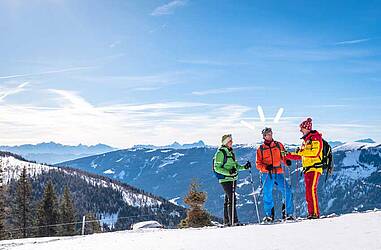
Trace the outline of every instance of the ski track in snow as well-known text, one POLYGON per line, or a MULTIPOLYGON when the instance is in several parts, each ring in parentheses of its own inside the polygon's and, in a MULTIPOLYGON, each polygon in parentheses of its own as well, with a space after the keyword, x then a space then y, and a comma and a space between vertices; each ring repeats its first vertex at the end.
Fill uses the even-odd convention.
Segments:
POLYGON ((249 249, 266 250, 271 249, 298 250, 333 249, 331 250, 346 249, 381 249, 381 229, 380 225, 381 217, 381 211, 372 212, 347 214, 339 217, 316 220, 304 221, 296 223, 269 225, 253 225, 229 228, 218 228, 214 227, 197 229, 176 229, 170 230, 154 229, 131 231, 124 231, 84 236, 26 239, 2 241, 0 247, 4 250, 103 250, 135 249, 144 250, 152 249, 159 250, 176 250, 180 249, 193 250, 207 250, 211 249, 226 250, 245 250, 249 249))

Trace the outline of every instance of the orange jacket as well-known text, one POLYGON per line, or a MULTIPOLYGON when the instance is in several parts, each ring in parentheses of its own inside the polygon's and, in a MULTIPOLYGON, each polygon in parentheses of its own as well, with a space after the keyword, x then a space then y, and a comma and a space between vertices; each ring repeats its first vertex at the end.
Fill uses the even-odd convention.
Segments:
POLYGON ((259 171, 263 173, 267 173, 266 167, 269 165, 273 165, 274 169, 273 169, 272 173, 283 173, 283 170, 281 164, 285 162, 286 159, 285 154, 286 156, 286 151, 282 143, 274 141, 273 141, 268 145, 264 143, 259 147, 258 146, 256 157, 256 167, 259 171))

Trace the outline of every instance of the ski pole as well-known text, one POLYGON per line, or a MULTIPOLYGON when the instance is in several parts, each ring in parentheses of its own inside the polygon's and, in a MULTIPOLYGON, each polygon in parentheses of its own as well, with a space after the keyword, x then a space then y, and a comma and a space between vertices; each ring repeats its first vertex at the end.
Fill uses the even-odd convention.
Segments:
POLYGON ((284 209, 284 213, 283 215, 285 220, 287 217, 287 190, 286 175, 286 169, 284 165, 283 168, 284 174, 283 172, 284 180, 284 203, 285 207, 284 209))
MULTIPOLYGON (((265 180, 262 184, 261 190, 259 196, 262 195, 264 187, 266 183, 267 179, 269 175, 267 173, 265 180)), ((261 181, 262 183, 262 178, 261 181)), ((262 177, 262 174, 261 175, 262 177)))
MULTIPOLYGON (((294 199, 296 200, 298 192, 299 192, 299 161, 296 161, 296 178, 295 193, 295 197, 294 199)), ((295 211, 294 209, 295 216, 297 216, 296 207, 295 203, 294 201, 295 211)))
POLYGON ((234 226, 235 212, 235 181, 233 181, 232 184, 232 195, 231 199, 232 197, 231 206, 232 206, 231 213, 232 211, 231 218, 231 225, 234 226))
POLYGON ((259 225, 260 223, 260 219, 259 214, 258 205, 255 193, 255 190, 254 186, 252 172, 250 168, 249 170, 250 176, 252 187, 254 202, 255 202, 256 212, 259 225))
POLYGON ((296 161, 296 191, 298 191, 299 179, 299 172, 298 161, 296 161))
MULTIPOLYGON (((292 177, 290 169, 289 168, 289 173, 290 187, 292 196, 293 204, 293 208, 294 214, 293 214, 296 219, 296 212, 295 201, 295 197, 292 193, 292 177)), ((294 192, 295 194, 295 191, 294 192)))

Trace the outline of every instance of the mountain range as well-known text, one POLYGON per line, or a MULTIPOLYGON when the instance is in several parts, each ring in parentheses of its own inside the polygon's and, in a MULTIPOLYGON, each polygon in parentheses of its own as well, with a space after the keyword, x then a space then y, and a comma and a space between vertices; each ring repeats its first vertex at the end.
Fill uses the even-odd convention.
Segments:
POLYGON ((201 140, 199 141, 194 143, 186 144, 181 144, 175 141, 173 144, 163 146, 147 145, 136 145, 132 148, 137 148, 156 149, 165 149, 169 148, 176 149, 185 149, 205 147, 207 145, 201 140))
MULTIPOLYGON (((135 148, 115 151, 99 155, 87 157, 58 164, 61 166, 65 166, 109 177, 114 179, 137 187, 183 205, 183 200, 190 182, 194 178, 198 179, 202 187, 208 194, 207 209, 216 216, 222 217, 223 197, 223 192, 217 180, 212 172, 212 159, 216 151, 215 147, 206 146, 186 149, 179 149, 135 148)), ((322 213, 326 214, 333 213, 344 213, 381 207, 381 146, 374 143, 358 142, 340 144, 334 148, 334 158, 335 170, 325 183, 325 176, 322 176, 319 186, 319 197, 322 213)), ((238 211, 242 221, 254 221, 254 206, 249 171, 240 172, 237 191, 238 205, 238 211)), ((290 170, 286 172, 287 181, 291 184, 294 191, 294 200, 297 215, 306 215, 306 207, 304 193, 304 181, 301 175, 301 165, 294 162, 290 170)), ((248 160, 254 163, 257 145, 237 145, 235 151, 238 161, 242 164, 248 160)), ((262 198, 260 194, 261 185, 258 170, 252 169, 254 188, 259 197, 261 215, 262 213, 262 198)), ((279 192, 275 192, 277 212, 279 217, 281 202, 279 192)))
MULTIPOLYGON (((43 163, 52 164, 68 161, 89 156, 101 154, 113 151, 118 150, 117 148, 102 144, 93 145, 89 146, 81 144, 74 146, 68 145, 64 145, 59 143, 51 142, 44 142, 37 144, 27 144, 15 146, 0 146, 0 151, 10 152, 21 156, 29 160, 43 163)), ((172 144, 163 146, 147 145, 136 145, 132 148, 139 148, 160 149, 165 148, 184 149, 198 147, 205 147, 205 143, 201 140, 194 143, 186 144, 182 144, 175 142, 172 144)))
POLYGON ((21 156, 27 159, 32 161, 41 162, 45 163, 52 164, 84 157, 92 155, 100 154, 112 151, 117 150, 117 149, 107 145, 103 144, 99 144, 91 146, 84 145, 80 144, 76 146, 70 146, 52 142, 44 143, 34 144, 27 144, 16 146, 0 146, 0 150, 13 153, 21 156))

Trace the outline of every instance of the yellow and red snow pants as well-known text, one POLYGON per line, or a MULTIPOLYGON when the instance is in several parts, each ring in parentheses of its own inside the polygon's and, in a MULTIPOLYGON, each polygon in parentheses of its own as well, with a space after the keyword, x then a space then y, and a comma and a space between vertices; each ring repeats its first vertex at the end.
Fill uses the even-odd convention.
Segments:
POLYGON ((318 217, 320 216, 319 206, 318 203, 318 199, 317 190, 319 178, 321 174, 320 172, 316 171, 311 171, 304 174, 305 179, 305 183, 306 193, 305 191, 308 210, 308 214, 310 215, 314 215, 318 217))

